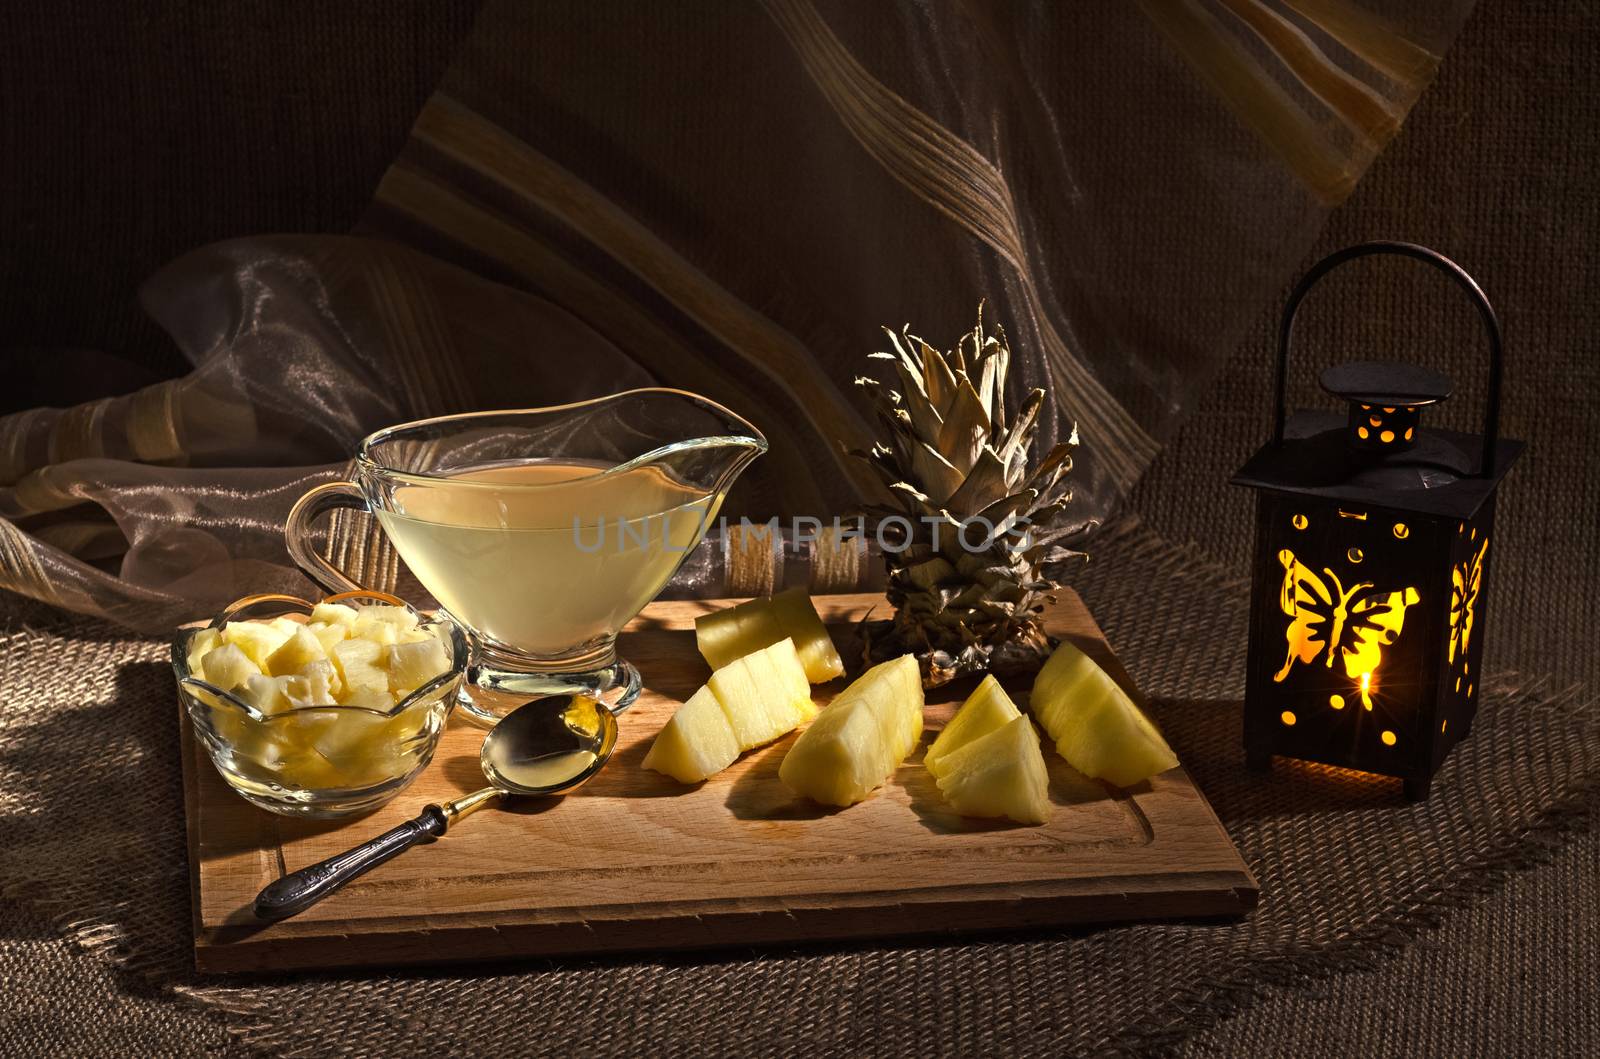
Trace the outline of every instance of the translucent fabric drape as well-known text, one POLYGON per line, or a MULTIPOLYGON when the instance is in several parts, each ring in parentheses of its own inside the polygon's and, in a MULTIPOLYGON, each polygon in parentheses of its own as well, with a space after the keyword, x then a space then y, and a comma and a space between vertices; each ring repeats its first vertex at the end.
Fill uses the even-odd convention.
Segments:
MULTIPOLYGON (((970 326, 980 297, 1012 337, 1011 386, 1051 391, 1041 446, 1080 432, 1074 503, 1087 530, 1132 486, 1222 353, 1300 259, 1329 209, 1343 199, 1408 114, 1471 5, 1465 0, 1396 5, 1384 16, 1348 0, 1148 0, 1127 4, 697 0, 655 5, 569 0, 525 4, 494 0, 423 112, 355 236, 247 237, 191 252, 148 281, 142 302, 194 364, 190 376, 128 395, 0 418, 0 586, 152 631, 208 612, 245 591, 304 589, 281 545, 282 517, 301 490, 337 475, 364 434, 397 421, 460 410, 544 405, 654 382, 700 391, 755 421, 774 445, 729 498, 731 514, 827 516, 854 509, 873 487, 841 449, 863 445, 871 428, 851 383, 882 343, 879 326, 904 324, 944 347, 970 326)), ((329 545, 393 572, 381 541, 354 518, 332 526, 329 545)))

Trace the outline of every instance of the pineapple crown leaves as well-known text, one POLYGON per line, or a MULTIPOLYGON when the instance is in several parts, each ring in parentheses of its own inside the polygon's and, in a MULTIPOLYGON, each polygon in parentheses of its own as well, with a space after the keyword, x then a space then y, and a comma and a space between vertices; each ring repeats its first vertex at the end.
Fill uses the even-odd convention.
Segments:
POLYGON ((948 352, 942 352, 903 326, 899 333, 884 328, 893 352, 875 352, 869 358, 893 364, 898 389, 865 375, 855 380, 870 397, 884 436, 867 451, 850 451, 874 469, 902 513, 916 518, 942 515, 955 522, 976 517, 1002 529, 1021 524, 1043 529, 1064 510, 1071 496, 1063 480, 1071 468, 1071 448, 1078 443, 1075 427, 1069 440, 1054 447, 1031 472, 1027 463, 1045 399, 1045 390, 1036 388, 1026 394, 1013 415, 1008 415, 1005 387, 1011 356, 1004 329, 996 325, 988 331, 980 302, 976 326, 948 352))
POLYGON ((937 685, 965 673, 1034 671, 1052 647, 1039 616, 1057 585, 1045 567, 1076 555, 1066 544, 1084 528, 1064 516, 1072 497, 1068 482, 1077 431, 1034 461, 1033 448, 1046 403, 1045 390, 1034 388, 1010 404, 1005 391, 1011 356, 1004 330, 986 325, 981 303, 976 326, 949 351, 940 351, 905 327, 898 332, 885 329, 891 349, 869 358, 892 367, 893 379, 857 378, 868 397, 881 432, 868 451, 848 451, 871 467, 884 486, 884 498, 866 510, 877 519, 880 536, 894 526, 896 547, 884 549, 893 619, 864 637, 866 657, 876 660, 909 650, 917 654, 927 684, 937 685), (972 530, 982 530, 983 543, 975 542, 972 530))

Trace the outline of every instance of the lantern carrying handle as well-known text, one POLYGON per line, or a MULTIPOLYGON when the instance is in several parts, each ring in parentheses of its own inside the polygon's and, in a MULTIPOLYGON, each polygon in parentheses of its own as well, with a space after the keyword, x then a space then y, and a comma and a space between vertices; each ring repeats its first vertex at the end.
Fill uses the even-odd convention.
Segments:
POLYGON ((1492 474, 1497 440, 1502 374, 1502 339, 1496 312, 1480 287, 1466 271, 1444 255, 1421 245, 1396 241, 1374 241, 1354 245, 1332 253, 1313 266, 1295 287, 1287 302, 1280 329, 1275 390, 1276 398, 1274 444, 1281 445, 1284 439, 1286 416, 1286 380, 1288 359, 1296 314, 1302 301, 1314 285, 1335 268, 1348 261, 1377 254, 1390 254, 1420 260, 1444 272, 1473 299, 1488 334, 1490 361, 1483 430, 1483 445, 1476 476, 1486 477, 1492 474))

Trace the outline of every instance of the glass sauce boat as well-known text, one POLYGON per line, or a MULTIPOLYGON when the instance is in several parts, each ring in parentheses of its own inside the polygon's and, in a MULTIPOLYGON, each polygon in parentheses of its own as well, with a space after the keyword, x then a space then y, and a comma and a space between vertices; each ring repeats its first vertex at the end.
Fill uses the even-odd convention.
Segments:
POLYGON ((660 591, 717 517, 727 489, 768 444, 749 422, 710 400, 682 391, 652 387, 546 409, 466 413, 403 424, 372 433, 359 448, 355 481, 331 482, 307 492, 291 511, 285 529, 289 551, 305 574, 331 593, 362 588, 314 548, 311 524, 334 508, 355 508, 373 513, 409 570, 468 633, 473 653, 460 706, 485 725, 533 695, 583 693, 621 711, 636 698, 641 683, 637 669, 615 655, 616 636, 660 591))

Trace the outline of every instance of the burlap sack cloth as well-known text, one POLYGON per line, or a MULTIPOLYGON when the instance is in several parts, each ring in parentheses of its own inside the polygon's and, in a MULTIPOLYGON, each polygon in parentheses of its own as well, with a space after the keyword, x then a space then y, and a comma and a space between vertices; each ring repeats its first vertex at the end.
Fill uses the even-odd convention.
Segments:
MULTIPOLYGON (((52 913, 75 940, 119 968, 80 986, 82 960, 8 945, 6 979, 96 988, 139 1008, 165 990, 226 1017, 251 1046, 302 1055, 663 1054, 1099 1053, 1166 1045, 1283 985, 1380 965, 1444 914, 1500 884, 1508 871, 1537 863, 1592 806, 1600 779, 1600 723, 1579 695, 1502 674, 1487 682, 1475 735, 1451 757, 1428 804, 1405 805, 1390 783, 1284 763, 1265 780, 1241 769, 1238 702, 1246 602, 1242 585, 1192 549, 1178 549, 1131 524, 1109 533, 1079 584, 1155 705, 1156 716, 1264 884, 1261 908, 1241 923, 1144 925, 1075 934, 699 956, 648 955, 636 958, 337 977, 289 976, 239 983, 197 979, 189 970, 188 894, 171 681, 161 645, 43 613, 11 626, 3 641, 6 697, 0 704, 4 872, 17 895, 52 913)), ((139 1021, 142 1048, 189 1053, 195 1045, 166 1013, 139 1021)), ((99 1023, 76 1027, 85 1051, 125 1038, 99 1023)), ((1593 1007, 1549 1023, 1554 1033, 1586 1034, 1593 1007)), ((7 1023, 8 1054, 44 1028, 15 1018, 7 1023)), ((1408 989, 1428 995, 1448 984, 1413 978, 1408 989)))
MULTIPOLYGON (((1405 805, 1390 786, 1282 763, 1267 780, 1244 773, 1238 744, 1248 500, 1220 483, 1262 436, 1263 361, 1271 322, 1266 317, 1136 500, 1147 524, 1123 524, 1101 541, 1078 584, 1263 886, 1261 907, 1239 923, 1142 925, 1080 933, 796 950, 228 982, 193 976, 171 678, 160 645, 7 600, 0 647, 0 1054, 148 1055, 815 1054, 1259 1054, 1504 1055, 1593 1054, 1600 1030, 1592 932, 1600 917, 1600 843, 1586 827, 1600 793, 1600 727, 1587 686, 1598 676, 1589 617, 1596 587, 1596 318, 1592 298, 1560 305, 1553 292, 1588 289, 1597 207, 1579 188, 1595 136, 1595 101, 1572 69, 1595 69, 1593 35, 1580 16, 1490 2, 1473 22, 1403 136, 1331 227, 1322 250, 1364 237, 1403 235, 1442 246, 1472 264, 1506 316, 1512 361, 1503 433, 1531 441, 1531 455, 1506 484, 1488 622, 1490 672, 1475 733, 1448 761, 1427 804, 1405 805), (1541 179, 1518 182, 1533 157, 1541 179)), ((1470 379, 1478 349, 1470 315, 1411 280, 1397 281, 1348 319, 1320 309, 1321 352, 1396 348, 1470 379)))

